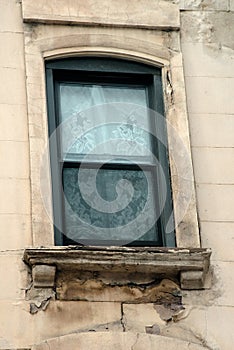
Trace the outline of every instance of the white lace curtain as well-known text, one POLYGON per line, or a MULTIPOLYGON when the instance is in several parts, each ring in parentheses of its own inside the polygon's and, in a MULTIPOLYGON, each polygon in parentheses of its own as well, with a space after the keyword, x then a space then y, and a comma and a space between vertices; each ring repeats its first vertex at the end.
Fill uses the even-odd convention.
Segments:
MULTIPOLYGON (((68 159, 72 154, 85 156, 87 153, 97 161, 104 157, 107 161, 123 157, 127 163, 138 160, 143 161, 150 159, 151 145, 149 133, 150 127, 150 121, 147 109, 147 91, 145 87, 127 86, 61 83, 60 88, 60 121, 63 125, 60 131, 63 158, 68 159)), ((116 170, 102 169, 96 172, 92 169, 84 169, 81 175, 79 169, 71 167, 64 169, 63 174, 65 201, 65 215, 66 235, 78 243, 83 240, 100 241, 114 241, 125 244, 137 240, 157 240, 157 230, 154 224, 156 220, 155 215, 155 203, 152 176, 151 172, 143 172, 139 170, 124 169, 116 170)))

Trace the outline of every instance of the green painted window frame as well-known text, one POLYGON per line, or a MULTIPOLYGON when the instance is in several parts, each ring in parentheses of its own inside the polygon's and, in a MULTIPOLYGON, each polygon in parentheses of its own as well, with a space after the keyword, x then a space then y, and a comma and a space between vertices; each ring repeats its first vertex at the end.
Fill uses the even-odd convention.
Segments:
MULTIPOLYGON (((149 87, 150 103, 150 108, 164 116, 164 108, 161 72, 160 68, 136 62, 121 59, 107 58, 83 57, 81 58, 70 58, 53 60, 46 62, 46 81, 47 103, 48 127, 49 137, 53 134, 58 125, 58 110, 56 94, 57 94, 56 85, 61 80, 71 81, 76 81, 82 77, 92 82, 109 80, 107 82, 118 81, 122 84, 137 83, 142 84, 149 87)), ((161 215, 157 222, 161 240, 160 244, 152 242, 138 241, 126 245, 137 246, 160 246, 175 247, 175 231, 165 233, 165 228, 168 220, 173 210, 171 189, 169 160, 166 147, 164 147, 158 142, 156 146, 156 155, 164 172, 167 185, 167 197, 165 205, 161 215)), ((58 138, 50 138, 50 157, 54 222, 59 223, 59 227, 63 227, 64 223, 64 213, 62 192, 61 165, 59 160, 58 151, 59 143, 58 138)), ((59 229, 54 224, 55 244, 59 246, 76 244, 74 241, 67 239, 59 229)), ((167 139, 166 130, 166 123, 163 131, 161 132, 165 133, 164 138, 167 139)), ((157 191, 161 191, 158 183, 157 191)))

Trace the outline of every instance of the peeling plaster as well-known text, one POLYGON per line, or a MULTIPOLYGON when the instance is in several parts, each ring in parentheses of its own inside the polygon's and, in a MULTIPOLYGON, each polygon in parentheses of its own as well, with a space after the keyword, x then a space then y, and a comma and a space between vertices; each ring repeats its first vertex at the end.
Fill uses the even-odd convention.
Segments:
POLYGON ((174 321, 178 320, 180 317, 180 315, 184 314, 184 312, 185 308, 179 303, 177 304, 170 304, 154 305, 154 307, 157 312, 160 316, 162 320, 168 322, 173 320, 174 321))
POLYGON ((166 74, 166 92, 169 104, 169 105, 173 105, 174 101, 173 90, 172 84, 171 75, 170 71, 168 70, 166 74))
POLYGON ((26 293, 26 300, 29 300, 30 302, 30 312, 31 314, 35 314, 39 311, 45 311, 47 308, 49 304, 50 300, 55 298, 55 293, 53 289, 51 288, 44 289, 42 288, 37 288, 31 287, 26 293))

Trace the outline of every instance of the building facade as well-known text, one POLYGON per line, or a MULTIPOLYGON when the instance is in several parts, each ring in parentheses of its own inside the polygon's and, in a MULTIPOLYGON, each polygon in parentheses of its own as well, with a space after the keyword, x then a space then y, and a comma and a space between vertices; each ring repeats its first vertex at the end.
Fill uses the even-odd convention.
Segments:
POLYGON ((194 349, 231 350, 233 341, 234 301, 233 293, 234 201, 234 104, 232 97, 234 84, 234 0, 119 0, 78 0, 60 1, 0 0, 0 70, 1 74, 0 119, 1 188, 0 209, 1 242, 0 271, 2 286, 0 293, 0 349, 8 350, 81 349, 194 349), (91 190, 90 170, 94 163, 104 172, 98 187, 107 201, 102 202, 102 210, 97 211, 99 198, 91 190), (126 212, 122 211, 134 194, 122 183, 113 190, 111 183, 120 179, 132 181, 135 192, 142 190, 143 206, 140 200, 126 212), (77 182, 77 170, 83 167, 83 181, 77 182), (84 211, 80 204, 85 194, 89 205, 84 211), (108 139, 109 129, 114 136, 116 124, 120 135, 108 139), (89 151, 79 151, 84 138, 89 151), (115 161, 107 161, 108 152, 115 155, 115 161), (137 221, 128 213, 137 209, 137 221))

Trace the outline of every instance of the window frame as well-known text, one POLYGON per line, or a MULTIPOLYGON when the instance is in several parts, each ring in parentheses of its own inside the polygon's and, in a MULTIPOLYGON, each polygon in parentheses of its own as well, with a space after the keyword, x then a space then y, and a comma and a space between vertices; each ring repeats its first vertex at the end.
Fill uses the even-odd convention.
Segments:
MULTIPOLYGON (((87 77, 87 73, 93 78, 97 77, 97 80, 108 77, 110 82, 110 74, 113 74, 113 81, 126 78, 126 83, 130 79, 137 78, 139 82, 144 81, 144 86, 146 86, 144 79, 148 79, 150 98, 152 102, 151 108, 165 117, 164 112, 163 93, 161 72, 160 68, 136 62, 114 58, 105 58, 82 57, 78 58, 70 58, 53 60, 46 62, 46 87, 47 99, 48 127, 49 137, 58 126, 58 105, 56 101, 58 100, 56 85, 60 79, 64 79, 67 81, 77 81, 73 75, 79 74, 87 77)), ((59 139, 55 141, 50 142, 50 159, 51 167, 52 189, 53 208, 54 220, 61 227, 63 227, 64 217, 64 210, 61 198, 62 188, 62 182, 60 177, 61 171, 61 165, 59 161, 58 147, 59 139)), ((162 246, 175 247, 175 231, 165 234, 165 228, 168 218, 168 213, 173 212, 173 208, 170 178, 170 174, 169 157, 163 146, 158 143, 157 148, 157 156, 162 167, 165 175, 169 195, 169 199, 166 200, 165 207, 160 217, 160 226, 162 241, 162 246)), ((54 224, 55 245, 63 245, 62 233, 54 224)), ((166 131, 166 123, 165 126, 165 137, 167 140, 166 131)), ((146 246, 143 240, 142 245, 146 246)))

